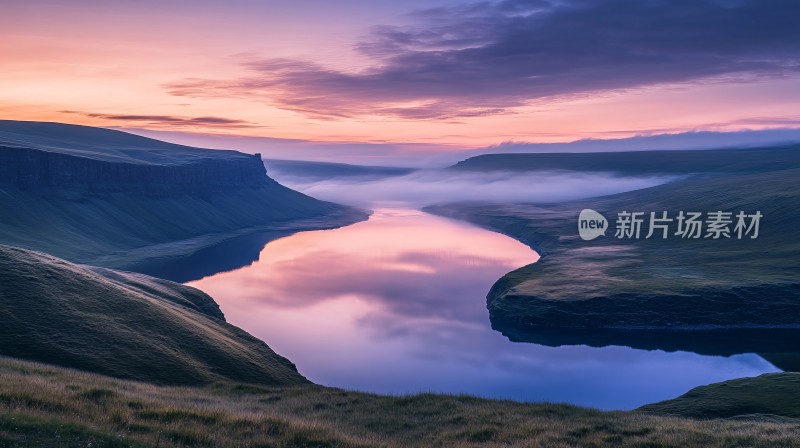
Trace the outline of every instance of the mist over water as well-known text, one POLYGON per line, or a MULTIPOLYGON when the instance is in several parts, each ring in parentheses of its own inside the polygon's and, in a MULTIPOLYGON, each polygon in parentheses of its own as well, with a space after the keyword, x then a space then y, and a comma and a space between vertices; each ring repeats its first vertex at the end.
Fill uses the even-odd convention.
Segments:
POLYGON ((430 204, 469 201, 552 203, 625 192, 667 183, 676 180, 677 176, 622 177, 609 173, 585 173, 562 171, 547 171, 516 173, 510 172, 462 172, 450 170, 419 170, 406 175, 380 178, 361 177, 314 180, 291 176, 283 176, 279 173, 271 173, 280 183, 320 199, 363 207, 401 204, 406 207, 419 208, 430 204))

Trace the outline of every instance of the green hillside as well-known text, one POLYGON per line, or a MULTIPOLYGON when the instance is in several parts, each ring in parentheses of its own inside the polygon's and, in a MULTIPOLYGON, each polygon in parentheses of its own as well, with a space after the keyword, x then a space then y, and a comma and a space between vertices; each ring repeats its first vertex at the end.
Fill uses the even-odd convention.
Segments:
POLYGON ((763 375, 758 377, 737 379, 695 388, 680 397, 666 401, 643 406, 640 410, 647 412, 703 418, 759 417, 764 418, 771 416, 800 418, 800 373, 780 373, 763 375))
POLYGON ((143 275, 77 265, 45 254, 7 246, 0 247, 0 354, 51 363, 133 380, 169 384, 204 384, 224 380, 271 385, 303 384, 307 382, 289 361, 273 352, 266 344, 226 322, 216 303, 206 294, 193 288, 143 275))
POLYGON ((279 236, 302 230, 330 228, 349 224, 367 218, 365 212, 341 205, 318 200, 283 186, 268 177, 261 157, 230 151, 210 150, 176 145, 112 130, 54 123, 0 121, 0 243, 46 252, 71 261, 115 268, 129 268, 167 258, 180 258, 222 241, 248 233, 269 232, 279 236))
POLYGON ((191 194, 175 194, 167 196, 153 196, 123 193, 96 195, 66 191, 50 194, 0 186, 0 209, 5 213, 0 219, 0 243, 42 251, 77 262, 117 268, 129 268, 143 262, 163 258, 181 258, 200 249, 242 234, 261 232, 293 233, 298 231, 337 227, 364 219, 367 214, 353 209, 317 200, 282 187, 276 195, 265 191, 232 190, 200 196, 191 194))
POLYGON ((361 448, 445 447, 452 448, 547 447, 551 448, 612 446, 621 447, 794 447, 800 439, 800 426, 795 419, 765 419, 755 420, 695 419, 642 412, 606 412, 562 404, 530 403, 480 399, 472 397, 427 394, 397 397, 381 396, 313 386, 297 387, 260 387, 231 383, 202 387, 167 387, 119 380, 57 367, 0 357, 0 447, 122 448, 127 447, 177 448, 184 447, 361 448))
POLYGON ((688 180, 610 196, 550 206, 527 204, 454 204, 427 208, 431 212, 468 220, 516 238, 530 245, 543 256, 538 262, 507 274, 494 285, 487 298, 493 326, 519 334, 543 328, 678 329, 793 327, 800 325, 800 232, 800 170, 794 169, 754 174, 688 180), (673 235, 666 239, 619 239, 614 237, 613 221, 617 213, 623 211, 666 212, 674 218, 680 210, 702 211, 760 211, 763 215, 759 237, 755 239, 684 239, 673 235), (577 229, 579 212, 586 207, 604 214, 612 223, 607 235, 591 241, 580 240, 577 229))

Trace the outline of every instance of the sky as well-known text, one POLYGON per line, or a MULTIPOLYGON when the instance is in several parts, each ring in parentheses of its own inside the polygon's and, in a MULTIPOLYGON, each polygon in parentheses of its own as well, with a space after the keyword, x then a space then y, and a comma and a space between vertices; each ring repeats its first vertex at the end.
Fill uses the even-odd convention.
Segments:
POLYGON ((550 143, 704 131, 732 131, 800 128, 800 3, 795 0, 594 0, 408 1, 358 0, 226 1, 0 0, 0 116, 7 119, 42 120, 119 128, 184 142, 258 142, 291 146, 298 155, 314 144, 379 159, 383 152, 437 153, 512 143, 550 143))

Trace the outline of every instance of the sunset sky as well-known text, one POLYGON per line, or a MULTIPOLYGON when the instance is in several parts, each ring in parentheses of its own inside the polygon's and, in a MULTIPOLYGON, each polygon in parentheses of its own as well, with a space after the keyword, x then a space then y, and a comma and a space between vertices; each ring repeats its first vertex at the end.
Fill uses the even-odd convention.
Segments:
POLYGON ((497 2, 340 0, 228 1, 0 0, 0 118, 55 121, 130 129, 329 142, 416 144, 421 148, 478 147, 510 141, 559 142, 588 138, 611 138, 702 130, 726 131, 800 127, 800 3, 795 0, 509 0, 497 2))

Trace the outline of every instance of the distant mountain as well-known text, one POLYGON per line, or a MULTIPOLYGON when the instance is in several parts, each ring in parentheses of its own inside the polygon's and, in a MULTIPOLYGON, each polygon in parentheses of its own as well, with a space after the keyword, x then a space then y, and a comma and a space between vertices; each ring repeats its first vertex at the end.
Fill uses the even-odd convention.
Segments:
POLYGON ((536 153, 490 154, 475 156, 457 163, 448 169, 454 170, 469 171, 550 171, 555 170, 593 172, 609 172, 621 175, 671 175, 694 174, 753 173, 779 169, 800 168, 800 144, 767 147, 730 149, 642 151, 577 153, 536 153))
POLYGON ((129 267, 144 262, 172 256, 183 256, 231 237, 259 231, 291 233, 298 230, 335 227, 365 219, 365 212, 328 202, 320 201, 285 187, 268 177, 260 157, 231 151, 201 149, 173 144, 112 130, 55 123, 0 121, 0 243, 43 251, 74 261, 113 267, 129 267))
POLYGON ((590 138, 566 142, 548 143, 515 142, 511 141, 474 150, 476 154, 497 153, 579 153, 677 150, 702 150, 732 148, 750 148, 778 146, 800 143, 800 128, 780 128, 774 129, 732 131, 695 131, 646 135, 637 135, 621 138, 590 138))
POLYGON ((78 265, 42 253, 0 245, 0 354, 55 364, 128 379, 167 384, 203 384, 224 380, 276 385, 306 383, 293 364, 275 353, 263 342, 224 321, 224 317, 211 297, 193 288, 143 275, 78 265))
POLYGON ((268 159, 264 161, 270 174, 277 178, 290 178, 297 181, 320 181, 328 179, 355 178, 362 180, 371 180, 406 175, 417 170, 412 168, 358 165, 338 163, 289 160, 268 159))

